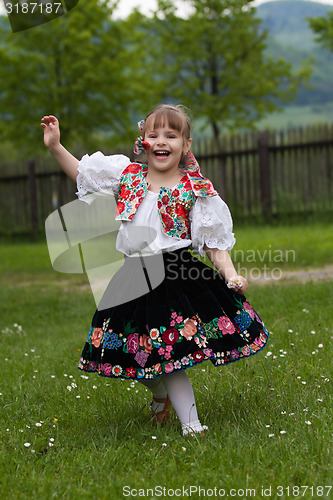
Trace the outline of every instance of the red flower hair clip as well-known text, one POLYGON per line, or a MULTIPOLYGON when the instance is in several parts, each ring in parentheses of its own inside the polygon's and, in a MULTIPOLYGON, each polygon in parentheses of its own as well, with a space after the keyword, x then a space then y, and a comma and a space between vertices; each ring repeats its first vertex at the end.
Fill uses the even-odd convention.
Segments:
POLYGON ((150 144, 148 142, 144 141, 142 136, 141 136, 137 138, 135 142, 134 153, 138 155, 142 153, 143 153, 150 148, 150 144))
MULTIPOLYGON (((142 136, 141 136, 137 138, 135 142, 134 153, 138 155, 142 153, 143 153, 150 148, 150 144, 148 142, 144 141, 142 136)), ((141 132, 142 132, 144 126, 145 120, 140 120, 138 123, 138 127, 141 132)))

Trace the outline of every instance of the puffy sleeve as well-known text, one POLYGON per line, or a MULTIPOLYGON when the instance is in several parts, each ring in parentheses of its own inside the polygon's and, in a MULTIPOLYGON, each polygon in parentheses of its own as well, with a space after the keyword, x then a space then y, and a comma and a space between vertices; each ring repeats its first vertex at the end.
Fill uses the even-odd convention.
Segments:
POLYGON ((123 155, 116 155, 106 156, 99 151, 91 155, 85 154, 79 162, 77 181, 77 196, 80 198, 86 197, 86 195, 96 193, 107 193, 111 190, 115 193, 117 193, 119 180, 124 169, 131 163, 129 158, 123 155))
POLYGON ((235 243, 234 233, 232 232, 233 224, 231 215, 227 205, 218 195, 210 197, 198 197, 191 212, 191 236, 193 248, 198 251, 201 256, 204 256, 204 245, 210 248, 216 248, 220 250, 226 250, 230 251, 233 247, 235 243))

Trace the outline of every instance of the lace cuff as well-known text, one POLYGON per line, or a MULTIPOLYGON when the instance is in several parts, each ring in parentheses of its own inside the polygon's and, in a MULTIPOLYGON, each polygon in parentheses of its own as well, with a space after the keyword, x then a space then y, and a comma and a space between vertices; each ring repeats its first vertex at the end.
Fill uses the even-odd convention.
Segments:
POLYGON ((118 182, 123 171, 130 163, 129 158, 123 155, 116 155, 106 156, 99 151, 89 156, 88 154, 83 156, 79 163, 78 169, 79 173, 77 177, 77 196, 80 198, 90 193, 94 193, 98 192, 105 193, 110 192, 111 188, 116 194, 118 187, 118 182))
POLYGON ((193 248, 198 251, 201 256, 204 256, 204 246, 230 251, 233 247, 236 241, 232 229, 233 225, 231 215, 227 204, 218 196, 214 196, 206 198, 198 197, 191 213, 191 236, 193 248))

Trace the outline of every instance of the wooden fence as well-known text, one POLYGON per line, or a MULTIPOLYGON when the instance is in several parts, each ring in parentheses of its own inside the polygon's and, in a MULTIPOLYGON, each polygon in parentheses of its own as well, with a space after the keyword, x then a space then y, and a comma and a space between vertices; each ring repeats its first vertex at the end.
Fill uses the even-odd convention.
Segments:
POLYGON ((207 145, 203 143, 196 153, 202 170, 213 182, 224 199, 230 207, 234 217, 240 220, 257 218, 267 220, 297 214, 308 214, 318 212, 333 211, 333 126, 323 126, 292 129, 287 131, 259 132, 234 135, 221 141, 219 152, 216 145, 214 151, 207 153, 207 145))
MULTIPOLYGON (((201 166, 202 173, 211 179, 215 187, 230 207, 234 220, 270 220, 291 215, 333 212, 333 126, 325 125, 278 132, 257 132, 238 134, 223 138, 218 145, 210 140, 197 140, 194 152, 201 166)), ((52 211, 76 198, 75 194, 76 186, 56 167, 53 160, 30 160, 23 165, 19 174, 0 175, 0 234, 29 233, 34 237, 38 232, 43 231, 45 219, 52 211)))

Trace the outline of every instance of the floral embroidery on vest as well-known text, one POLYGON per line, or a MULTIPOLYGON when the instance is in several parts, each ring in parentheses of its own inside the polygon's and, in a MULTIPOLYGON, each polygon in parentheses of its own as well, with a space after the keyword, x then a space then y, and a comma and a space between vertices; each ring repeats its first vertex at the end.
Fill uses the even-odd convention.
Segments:
MULTIPOLYGON (((204 178, 197 172, 188 172, 182 171, 184 174, 180 181, 174 189, 162 187, 158 195, 158 210, 162 226, 166 235, 182 239, 190 239, 190 229, 189 214, 194 205, 196 196, 213 196, 217 194, 209 180, 204 178)), ((144 198, 149 188, 145 180, 145 176, 149 168, 145 165, 134 163, 126 167, 122 174, 119 184, 119 190, 117 207, 116 220, 131 221, 144 198)))
POLYGON ((149 169, 146 166, 134 163, 125 168, 120 179, 119 186, 118 200, 117 205, 116 220, 132 220, 137 210, 148 190, 148 186, 145 180, 145 175, 149 169))
POLYGON ((165 232, 169 236, 176 237, 182 239, 190 239, 190 229, 189 214, 195 203, 195 196, 192 189, 191 184, 187 177, 184 175, 180 182, 175 189, 167 188, 161 188, 158 198, 158 209, 161 222, 165 232))

